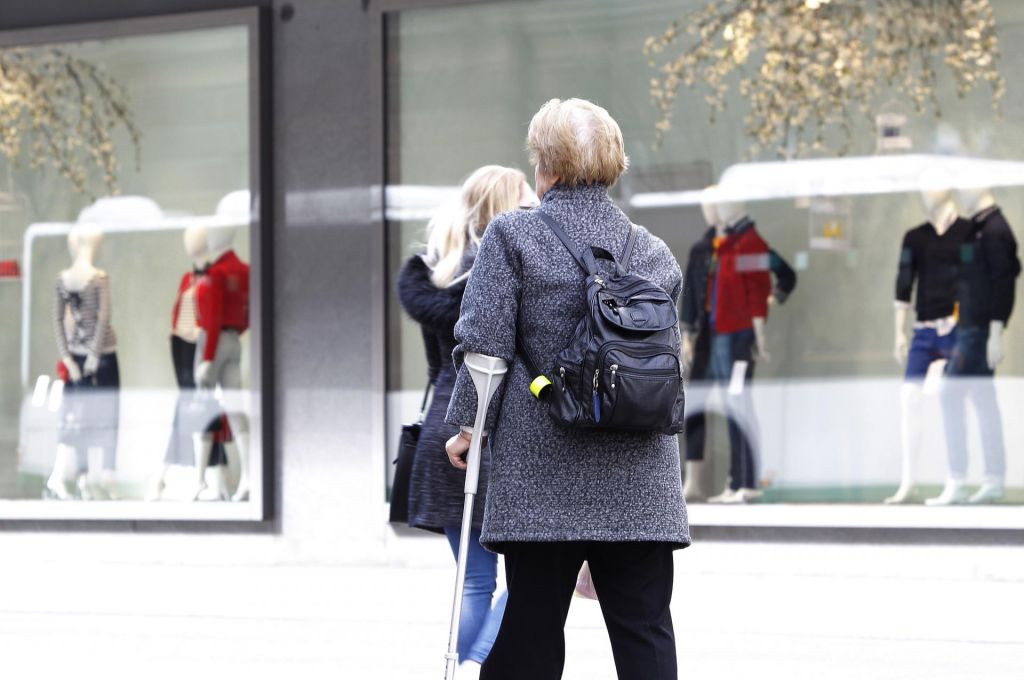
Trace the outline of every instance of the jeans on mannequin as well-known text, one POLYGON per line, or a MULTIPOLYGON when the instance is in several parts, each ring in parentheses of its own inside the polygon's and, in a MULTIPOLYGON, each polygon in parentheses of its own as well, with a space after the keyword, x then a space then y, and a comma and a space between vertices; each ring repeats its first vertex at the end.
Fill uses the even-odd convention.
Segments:
POLYGON ((712 335, 709 373, 711 378, 718 384, 726 387, 730 384, 735 362, 746 361, 746 370, 742 391, 738 394, 726 394, 725 401, 729 423, 730 459, 730 489, 735 490, 742 488, 758 489, 756 452, 753 443, 757 438, 758 428, 750 390, 754 368, 753 352, 755 341, 755 335, 752 329, 732 333, 712 335))
MULTIPOLYGON (((482 664, 487 657, 498 634, 507 599, 507 592, 502 592, 492 607, 492 598, 497 586, 497 555, 486 550, 480 543, 481 531, 473 528, 470 538, 462 614, 458 636, 457 649, 460 662, 473 661, 482 664)), ((446 527, 444 533, 457 560, 460 544, 460 527, 446 527)))

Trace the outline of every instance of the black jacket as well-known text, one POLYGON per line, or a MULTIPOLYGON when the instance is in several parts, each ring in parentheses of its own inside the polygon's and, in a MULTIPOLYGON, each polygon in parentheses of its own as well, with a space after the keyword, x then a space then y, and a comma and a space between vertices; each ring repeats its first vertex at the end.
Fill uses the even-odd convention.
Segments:
MULTIPOLYGON (((447 439, 456 434, 459 429, 444 422, 456 375, 452 354, 456 344, 454 328, 459 317, 467 276, 447 287, 439 289, 430 279, 431 271, 420 256, 414 256, 405 263, 398 278, 398 296, 404 310, 421 327, 428 367, 428 377, 434 388, 431 404, 425 417, 415 455, 410 480, 409 525, 434 531, 460 526, 464 497, 465 473, 454 468, 448 460, 444 447, 447 439)), ((484 450, 478 494, 481 499, 486 496, 489 454, 484 450)), ((482 525, 483 502, 475 505, 474 528, 482 525)), ((472 252, 463 263, 464 273, 472 265, 472 252)))
POLYGON ((1007 324, 1014 304, 1016 280, 1021 271, 1021 264, 1017 255, 1017 244, 1010 227, 998 206, 993 206, 972 218, 973 231, 960 250, 960 277, 958 289, 960 324, 966 326, 976 326, 987 327, 990 321, 997 320, 1007 324))

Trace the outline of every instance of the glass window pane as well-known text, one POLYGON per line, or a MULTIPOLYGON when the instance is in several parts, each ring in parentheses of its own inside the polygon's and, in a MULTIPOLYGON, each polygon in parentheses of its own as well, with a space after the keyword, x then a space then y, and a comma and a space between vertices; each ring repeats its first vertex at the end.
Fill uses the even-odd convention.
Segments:
MULTIPOLYGON (((745 68, 729 71, 719 57, 700 64, 693 88, 681 84, 661 143, 651 85, 662 65, 697 47, 701 36, 685 30, 723 4, 653 0, 641 2, 546 0, 406 11, 389 17, 388 255, 392 273, 423 243, 426 220, 475 168, 492 163, 517 167, 533 177, 524 146, 527 125, 541 104, 552 98, 583 97, 606 107, 621 126, 632 167, 610 194, 631 218, 665 240, 692 280, 684 296, 693 306, 684 326, 690 343, 687 434, 680 437, 690 503, 727 504, 1015 505, 1024 502, 1024 430, 1011 416, 1024 404, 1024 341, 1016 323, 1003 323, 1020 281, 1014 234, 1024 207, 1024 158, 1020 146, 1024 102, 1009 77, 1004 97, 990 63, 1006 78, 1024 59, 1020 46, 1024 21, 1016 2, 992 1, 999 54, 985 32, 966 58, 959 6, 918 8, 899 20, 940 32, 930 64, 935 80, 867 79, 891 64, 882 53, 851 41, 908 39, 881 32, 883 15, 843 20, 838 7, 815 2, 786 18, 771 15, 772 2, 721 23, 704 38, 745 68), (840 90, 850 105, 848 130, 831 108, 820 140, 815 133, 814 118, 840 90), (680 39, 660 52, 645 55, 645 41, 662 36, 677 19, 680 39), (707 98, 720 71, 725 92, 722 110, 712 110, 707 98), (778 126, 755 134, 761 115, 777 116, 778 126), (785 88, 795 105, 770 100, 785 88), (716 206, 712 222, 701 209, 716 206)), ((418 329, 396 302, 390 306, 389 434, 414 417, 427 371, 418 329)), ((913 521, 944 527, 947 520, 934 513, 913 521)))
POLYGON ((254 182, 251 26, 242 24, 18 47, 16 34, 0 52, 0 100, 7 107, 0 120, 8 132, 0 156, 0 304, 7 320, 0 337, 0 496, 6 516, 163 518, 186 517, 256 517, 250 499, 251 480, 261 479, 259 442, 251 442, 249 432, 259 432, 254 351, 249 291, 258 285, 251 247, 254 182))

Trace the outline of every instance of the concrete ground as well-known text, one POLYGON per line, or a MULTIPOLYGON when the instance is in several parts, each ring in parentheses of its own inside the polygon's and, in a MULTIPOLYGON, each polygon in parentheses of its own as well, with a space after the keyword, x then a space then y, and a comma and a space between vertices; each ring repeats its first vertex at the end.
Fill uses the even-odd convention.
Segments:
MULTIPOLYGON (((439 680, 443 671, 453 569, 443 539, 406 538, 389 540, 377 565, 285 565, 205 566, 102 560, 90 552, 74 568, 46 557, 5 556, 0 583, 0 674, 6 678, 235 678, 439 680)), ((673 607, 680 658, 680 678, 1010 680, 1024 679, 1024 549, 1012 548, 882 547, 704 543, 677 554, 677 584, 673 607)), ((566 680, 615 678, 610 649, 597 603, 575 599, 567 627, 566 680)))

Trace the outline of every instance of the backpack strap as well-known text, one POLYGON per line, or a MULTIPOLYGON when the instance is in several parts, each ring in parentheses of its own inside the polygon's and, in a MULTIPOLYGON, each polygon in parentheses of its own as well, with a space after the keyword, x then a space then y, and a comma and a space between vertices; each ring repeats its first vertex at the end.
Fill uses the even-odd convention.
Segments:
POLYGON ((631 224, 630 231, 628 235, 624 251, 621 258, 620 265, 624 271, 629 271, 629 261, 639 235, 639 229, 635 224, 631 224))
POLYGON ((558 238, 569 252, 577 263, 586 274, 596 274, 597 270, 596 261, 593 254, 590 249, 586 249, 581 252, 575 245, 555 219, 538 207, 535 212, 538 216, 558 238))

